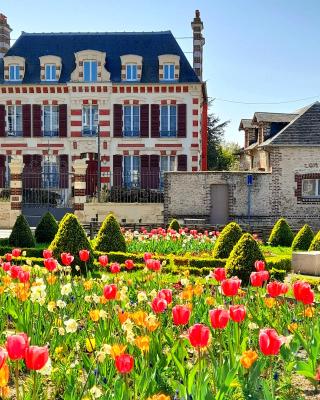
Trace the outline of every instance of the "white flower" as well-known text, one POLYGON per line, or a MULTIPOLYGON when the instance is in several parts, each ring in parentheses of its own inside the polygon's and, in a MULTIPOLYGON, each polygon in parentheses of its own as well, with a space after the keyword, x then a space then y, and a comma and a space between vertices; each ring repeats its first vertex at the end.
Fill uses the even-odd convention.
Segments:
POLYGON ((180 281, 183 286, 188 286, 189 284, 189 279, 187 278, 181 278, 181 281, 180 281))
POLYGON ((92 297, 92 301, 97 304, 101 303, 100 302, 100 296, 96 295, 98 294, 93 294, 92 297))
POLYGON ((133 329, 134 325, 130 318, 128 318, 122 325, 122 329, 126 332, 134 330, 133 329))
POLYGON ((76 271, 80 271, 80 268, 77 264, 75 267, 76 271))
POLYGON ((110 355, 111 353, 111 345, 105 344, 104 344, 101 349, 101 350, 97 352, 97 356, 98 362, 103 363, 105 359, 106 355, 110 355))
POLYGON ((55 303, 54 301, 50 301, 48 304, 47 308, 49 312, 54 312, 55 307, 55 303))
POLYGON ((76 332, 78 327, 78 323, 73 319, 68 319, 70 320, 64 321, 64 323, 66 327, 66 332, 69 333, 74 333, 76 332))
POLYGON ((97 386, 93 386, 90 390, 91 391, 89 391, 93 398, 100 398, 102 395, 102 391, 97 386))
POLYGON ((66 302, 65 302, 62 300, 58 300, 56 303, 57 307, 61 309, 65 308, 66 306, 66 302))
POLYGON ((41 305, 43 305, 45 303, 46 297, 46 287, 47 286, 39 284, 41 285, 31 287, 31 294, 30 299, 33 303, 37 302, 41 305))
POLYGON ((58 330, 59 335, 64 336, 65 334, 65 329, 63 327, 59 327, 58 330))
POLYGON ((157 296, 157 292, 154 288, 149 294, 149 295, 151 298, 155 298, 157 296))
POLYGON ((68 295, 73 292, 72 291, 71 283, 67 283, 69 284, 66 284, 62 286, 61 287, 61 293, 62 297, 64 295, 68 295))
POLYGON ((38 370, 37 372, 41 374, 42 375, 50 376, 52 371, 52 365, 51 360, 49 357, 47 362, 42 369, 38 370))
POLYGON ((92 296, 88 295, 87 294, 84 298, 85 302, 86 302, 90 303, 92 300, 92 296))
POLYGON ((139 303, 147 300, 147 296, 145 292, 139 292, 137 296, 138 302, 139 303))
POLYGON ((251 322, 248 324, 248 328, 251 330, 259 329, 259 326, 255 323, 251 322))
POLYGON ((107 319, 107 315, 108 315, 106 311, 101 309, 99 312, 99 314, 100 318, 104 320, 107 319))

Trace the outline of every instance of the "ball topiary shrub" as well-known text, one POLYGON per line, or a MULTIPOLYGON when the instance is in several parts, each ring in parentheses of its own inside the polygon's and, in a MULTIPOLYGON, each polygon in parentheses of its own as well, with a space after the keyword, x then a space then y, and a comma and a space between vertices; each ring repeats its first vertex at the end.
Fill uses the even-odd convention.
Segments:
POLYGON ((312 241, 308 250, 309 251, 320 251, 320 230, 314 237, 312 241))
POLYGON ((306 252, 309 248, 314 237, 314 233, 312 229, 311 229, 309 225, 305 224, 299 231, 294 238, 293 242, 292 243, 292 251, 301 250, 305 250, 306 252))
POLYGON ((169 229, 176 230, 174 231, 179 232, 180 228, 180 224, 179 223, 176 219, 172 219, 169 225, 169 229))
POLYGON ((17 247, 23 247, 30 248, 35 247, 35 239, 32 233, 29 225, 26 219, 23 215, 19 215, 16 220, 9 238, 9 245, 17 247))
POLYGON ((292 231, 290 227, 284 218, 280 218, 275 224, 272 230, 268 241, 271 246, 282 246, 289 247, 292 245, 293 237, 294 236, 292 231))
POLYGON ((232 222, 227 225, 223 229, 217 239, 213 251, 213 258, 228 258, 234 246, 238 242, 242 235, 242 230, 238 224, 234 222, 232 222))
POLYGON ((35 231, 35 238, 38 244, 39 243, 51 243, 55 236, 58 230, 58 224, 54 217, 50 212, 46 212, 42 217, 35 231))
POLYGON ((230 276, 237 276, 241 279, 243 284, 247 286, 251 272, 255 270, 254 265, 256 260, 261 260, 265 261, 264 256, 258 244, 250 233, 244 233, 240 239, 234 247, 230 254, 225 267, 227 272, 230 276))
POLYGON ((126 252, 126 243, 119 224, 113 214, 109 214, 105 219, 102 224, 95 240, 95 250, 105 252, 126 252))
POLYGON ((94 259, 93 256, 93 250, 85 232, 78 219, 74 214, 67 213, 60 222, 58 231, 55 236, 49 247, 53 252, 54 257, 61 261, 60 256, 62 252, 67 252, 74 256, 74 260, 72 264, 72 272, 85 274, 84 262, 81 261, 79 257, 79 251, 85 249, 90 251, 90 257, 87 263, 88 268, 92 267, 94 259), (80 266, 80 271, 78 272, 74 269, 76 265, 80 266))

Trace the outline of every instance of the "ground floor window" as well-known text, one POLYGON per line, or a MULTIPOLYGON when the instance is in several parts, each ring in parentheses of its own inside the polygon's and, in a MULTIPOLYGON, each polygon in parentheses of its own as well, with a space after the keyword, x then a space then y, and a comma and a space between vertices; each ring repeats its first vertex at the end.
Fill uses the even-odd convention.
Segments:
POLYGON ((161 156, 160 159, 160 186, 163 187, 164 183, 164 173, 167 172, 172 172, 177 170, 176 161, 176 156, 161 156))
POLYGON ((130 188, 139 187, 140 183, 140 157, 138 156, 124 156, 123 169, 124 184, 126 188, 130 188))
POLYGON ((57 162, 45 161, 43 165, 43 186, 46 188, 58 188, 59 186, 59 167, 57 162))
POLYGON ((303 179, 302 182, 302 197, 320 197, 320 179, 303 179))

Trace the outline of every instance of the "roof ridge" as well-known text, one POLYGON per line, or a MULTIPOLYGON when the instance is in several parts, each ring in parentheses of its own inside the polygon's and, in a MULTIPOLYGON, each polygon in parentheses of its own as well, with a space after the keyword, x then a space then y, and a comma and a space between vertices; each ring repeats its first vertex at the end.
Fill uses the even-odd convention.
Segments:
POLYGON ((133 31, 111 32, 27 32, 23 31, 22 30, 21 35, 26 36, 35 36, 40 35, 42 36, 49 35, 81 35, 129 35, 127 34, 134 35, 139 35, 150 34, 154 35, 163 34, 172 34, 171 30, 166 30, 168 31, 133 31))

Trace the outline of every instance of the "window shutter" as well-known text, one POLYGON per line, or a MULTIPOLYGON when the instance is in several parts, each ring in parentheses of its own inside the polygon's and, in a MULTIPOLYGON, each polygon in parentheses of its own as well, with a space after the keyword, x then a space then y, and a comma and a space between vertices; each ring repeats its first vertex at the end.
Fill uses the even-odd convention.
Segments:
POLYGON ((67 106, 66 104, 63 104, 59 105, 59 136, 62 137, 67 137, 67 130, 68 132, 67 125, 67 106))
POLYGON ((122 187, 122 155, 113 155, 113 187, 122 187))
POLYGON ((123 115, 122 105, 120 104, 114 104, 113 111, 113 127, 114 137, 122 137, 123 135, 123 130, 122 113, 123 115))
POLYGON ((187 171, 187 155, 178 155, 178 171, 187 171))
POLYGON ((42 109, 41 105, 34 104, 33 107, 33 136, 36 137, 41 137, 42 135, 42 118, 41 120, 42 114, 42 109))
POLYGON ((141 155, 140 157, 141 173, 141 177, 140 175, 141 181, 141 188, 144 189, 148 189, 150 184, 150 160, 150 156, 148 155, 141 155))
POLYGON ((151 137, 154 138, 160 137, 160 106, 156 104, 152 104, 151 107, 151 137))
POLYGON ((60 175, 59 186, 61 188, 68 188, 69 186, 69 176, 68 171, 69 173, 68 160, 68 155, 60 155, 59 158, 59 171, 60 175))
POLYGON ((150 158, 150 189, 158 189, 160 184, 160 156, 158 155, 151 155, 150 158))
POLYGON ((26 104, 22 106, 23 118, 23 136, 26 137, 31 137, 31 105, 27 104, 26 104))
POLYGON ((5 180, 6 162, 6 156, 4 155, 0 155, 0 187, 3 188, 5 187, 5 180))
POLYGON ((186 137, 186 104, 179 104, 178 107, 178 132, 177 136, 180 137, 186 137))
POLYGON ((6 135, 6 112, 5 105, 0 105, 0 137, 5 137, 6 135))
POLYGON ((149 105, 147 104, 145 105, 141 105, 140 108, 140 136, 143 137, 149 137, 149 105))

